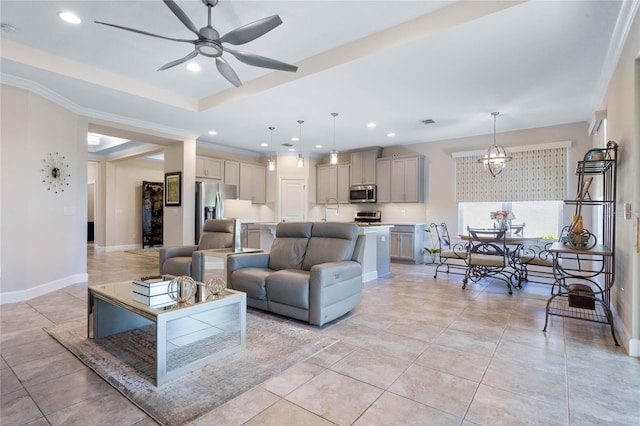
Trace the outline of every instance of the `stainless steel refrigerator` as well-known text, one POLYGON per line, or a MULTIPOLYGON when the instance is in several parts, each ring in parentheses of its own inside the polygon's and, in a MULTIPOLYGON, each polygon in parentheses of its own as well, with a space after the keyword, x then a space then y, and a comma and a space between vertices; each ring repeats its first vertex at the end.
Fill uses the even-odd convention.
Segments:
POLYGON ((223 210, 223 201, 226 199, 237 199, 237 189, 235 185, 228 185, 215 183, 201 182, 196 182, 196 203, 195 234, 195 244, 198 244, 206 219, 220 219, 224 217, 223 210))

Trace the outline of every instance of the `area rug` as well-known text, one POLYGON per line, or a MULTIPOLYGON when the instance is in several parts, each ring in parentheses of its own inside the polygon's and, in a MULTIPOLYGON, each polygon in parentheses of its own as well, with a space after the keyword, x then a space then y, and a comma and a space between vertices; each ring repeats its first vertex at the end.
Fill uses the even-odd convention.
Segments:
POLYGON ((144 340, 139 338, 140 329, 115 335, 104 344, 86 337, 87 329, 86 320, 64 323, 45 329, 48 333, 84 363, 140 408, 162 425, 177 426, 191 422, 226 402, 337 342, 334 338, 324 336, 321 330, 304 324, 285 320, 264 313, 247 311, 247 349, 213 362, 200 370, 194 371, 156 388, 148 376, 148 366, 136 368, 130 363, 132 352, 139 359, 154 360, 153 349, 134 342, 144 340), (122 345, 116 345, 118 339, 122 345))
POLYGON ((125 250, 126 253, 141 255, 149 257, 153 257, 158 258, 159 256, 159 252, 160 248, 156 247, 149 247, 151 248, 125 250))

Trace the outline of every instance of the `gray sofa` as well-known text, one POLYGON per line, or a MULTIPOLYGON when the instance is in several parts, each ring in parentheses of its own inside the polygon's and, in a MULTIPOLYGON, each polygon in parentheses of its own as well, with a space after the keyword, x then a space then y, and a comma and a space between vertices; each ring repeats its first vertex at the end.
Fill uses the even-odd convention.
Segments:
POLYGON ((350 223, 300 222, 278 223, 274 241, 270 252, 230 256, 227 260, 227 287, 247 293, 247 306, 273 312, 320 326, 347 313, 361 302, 362 278, 362 260, 364 245, 364 237, 358 235, 358 226, 350 223))
POLYGON ((159 273, 179 276, 186 275, 191 277, 197 281, 202 281, 204 277, 205 265, 205 261, 202 250, 220 248, 231 248, 234 237, 234 221, 231 219, 210 219, 205 222, 200 240, 198 245, 191 245, 162 248, 159 253, 159 273))

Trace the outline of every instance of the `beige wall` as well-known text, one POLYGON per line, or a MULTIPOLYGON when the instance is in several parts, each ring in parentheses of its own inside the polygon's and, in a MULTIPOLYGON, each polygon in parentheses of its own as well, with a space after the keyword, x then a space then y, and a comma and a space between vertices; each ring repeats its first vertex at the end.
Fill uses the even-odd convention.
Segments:
POLYGON ((86 146, 87 120, 39 96, 24 90, 1 85, 1 176, 0 182, 2 197, 0 244, 2 248, 0 286, 1 303, 27 299, 86 279, 87 150, 86 146), (70 184, 64 192, 56 194, 47 190, 42 181, 42 160, 52 151, 64 156, 69 166, 70 184))
POLYGON ((626 336, 621 336, 629 346, 630 353, 635 356, 640 356, 640 256, 637 245, 636 236, 638 232, 636 219, 640 216, 640 135, 640 87, 640 76, 640 14, 637 14, 622 54, 608 87, 601 109, 607 109, 607 139, 616 141, 619 145, 620 155, 618 178, 616 250, 616 281, 613 288, 612 300, 624 326, 626 336), (624 203, 632 203, 632 220, 624 220, 624 203))
POLYGON ((96 236, 96 244, 108 251, 122 250, 142 247, 142 219, 141 215, 142 195, 142 181, 163 182, 164 175, 162 162, 135 160, 125 160, 111 163, 106 163, 108 179, 107 187, 108 199, 106 206, 107 220, 104 226, 107 230, 105 243, 99 242, 96 236))

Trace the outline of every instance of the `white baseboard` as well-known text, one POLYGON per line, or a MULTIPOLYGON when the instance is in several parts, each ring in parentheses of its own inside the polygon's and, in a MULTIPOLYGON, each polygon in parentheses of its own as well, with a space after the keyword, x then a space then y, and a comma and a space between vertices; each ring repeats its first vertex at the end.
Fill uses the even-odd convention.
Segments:
POLYGON ((62 278, 51 282, 42 284, 36 287, 18 291, 0 293, 0 305, 5 304, 21 302, 29 300, 66 287, 70 285, 89 281, 88 280, 88 273, 81 273, 62 278))
POLYGON ((640 357, 640 339, 630 339, 629 342, 629 355, 633 357, 640 357))
POLYGON ((378 277, 377 270, 373 271, 371 271, 365 274, 363 274, 363 283, 369 282, 370 281, 377 280, 378 277))

